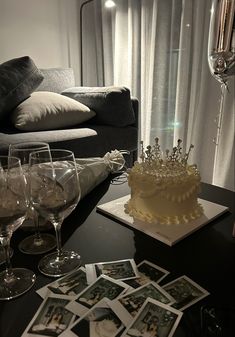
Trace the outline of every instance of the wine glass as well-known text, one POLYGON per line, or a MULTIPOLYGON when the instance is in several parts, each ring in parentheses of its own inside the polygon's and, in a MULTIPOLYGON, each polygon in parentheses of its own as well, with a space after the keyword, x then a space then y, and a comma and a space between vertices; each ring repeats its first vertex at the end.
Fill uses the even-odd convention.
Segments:
MULTIPOLYGON (((31 204, 28 213, 28 218, 32 220, 35 227, 35 231, 34 235, 30 235, 20 242, 19 247, 20 251, 27 254, 40 254, 45 253, 51 250, 56 247, 56 241, 54 236, 50 234, 46 233, 40 233, 40 221, 38 214, 35 210, 31 204)), ((34 151, 45 150, 49 150, 49 144, 42 142, 38 142, 24 142, 12 144, 9 147, 9 155, 14 156, 20 158, 23 171, 26 177, 26 182, 28 179, 29 157, 30 153, 34 151)))
POLYGON ((216 136, 212 139, 215 145, 215 162, 217 161, 222 127, 225 96, 226 89, 228 89, 228 81, 230 77, 235 75, 235 1, 219 0, 212 0, 211 13, 208 40, 208 63, 211 74, 220 84, 220 97, 219 110, 215 119, 217 126, 216 136))
POLYGON ((222 85, 226 86, 229 77, 235 75, 235 7, 235 1, 219 0, 212 0, 210 23, 208 41, 208 62, 211 73, 222 85))
POLYGON ((24 293, 32 287, 36 279, 35 274, 30 270, 22 268, 12 268, 10 258, 9 250, 11 237, 13 233, 23 222, 26 216, 28 207, 28 203, 26 195, 26 181, 21 166, 19 158, 4 156, 0 156, 0 242, 4 249, 5 253, 6 270, 0 273, 0 300, 8 300, 16 297, 24 293))
POLYGON ((64 275, 80 266, 80 258, 79 254, 73 251, 63 251, 61 245, 61 226, 64 220, 75 208, 79 201, 81 192, 78 178, 77 167, 73 152, 59 149, 48 151, 38 151, 30 154, 30 158, 29 162, 30 168, 30 191, 31 201, 34 207, 42 217, 50 221, 55 228, 57 244, 57 252, 52 253, 43 257, 39 263, 39 270, 44 274, 48 276, 58 277, 64 275))

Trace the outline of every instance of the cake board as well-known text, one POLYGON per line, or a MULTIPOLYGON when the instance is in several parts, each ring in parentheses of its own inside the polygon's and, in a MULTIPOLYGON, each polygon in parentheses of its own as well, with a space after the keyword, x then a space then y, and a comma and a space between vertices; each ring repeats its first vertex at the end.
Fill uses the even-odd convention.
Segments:
POLYGON ((97 206, 97 210, 103 213, 113 217, 118 220, 135 229, 141 231, 150 236, 170 246, 172 246, 178 242, 191 234, 207 224, 219 216, 228 211, 228 207, 223 206, 203 199, 198 199, 198 201, 202 206, 204 210, 204 214, 199 218, 189 222, 185 224, 169 224, 165 225, 157 224, 152 224, 135 219, 131 216, 125 212, 125 205, 130 198, 130 194, 125 196, 117 199, 97 206))

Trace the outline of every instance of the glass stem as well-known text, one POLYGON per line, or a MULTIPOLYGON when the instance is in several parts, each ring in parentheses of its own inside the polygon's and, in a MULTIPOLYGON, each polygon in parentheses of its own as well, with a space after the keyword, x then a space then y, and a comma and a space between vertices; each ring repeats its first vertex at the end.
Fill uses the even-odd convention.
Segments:
POLYGON ((42 240, 39 228, 39 218, 38 214, 34 209, 33 214, 33 218, 35 229, 35 234, 34 243, 37 245, 41 244, 42 240))
POLYGON ((3 247, 5 256, 5 261, 6 265, 5 272, 5 281, 8 282, 12 281, 13 277, 14 279, 14 274, 13 274, 11 262, 10 257, 10 242, 12 234, 9 234, 9 236, 1 238, 1 243, 3 247))
MULTIPOLYGON (((221 86, 221 94, 220 101, 219 112, 217 122, 217 128, 215 142, 215 148, 214 163, 214 167, 213 172, 216 172, 217 162, 218 160, 219 146, 221 139, 222 123, 224 111, 224 103, 226 88, 227 88, 225 83, 222 83, 221 86)), ((212 184, 216 184, 216 182, 214 180, 214 174, 213 177, 212 184)))
POLYGON ((61 258, 63 254, 62 253, 61 236, 61 229, 62 221, 55 221, 57 222, 53 222, 53 225, 55 229, 56 234, 57 250, 57 258, 59 259, 61 258))

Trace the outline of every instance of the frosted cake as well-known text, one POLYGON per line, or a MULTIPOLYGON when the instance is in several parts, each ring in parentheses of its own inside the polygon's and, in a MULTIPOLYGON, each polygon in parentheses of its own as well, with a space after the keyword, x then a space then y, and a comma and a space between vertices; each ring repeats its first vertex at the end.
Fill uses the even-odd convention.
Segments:
POLYGON ((165 224, 171 224, 186 223, 203 215, 203 208, 198 202, 198 194, 200 190, 200 175, 196 165, 188 165, 188 158, 193 145, 191 145, 188 151, 183 155, 181 145, 183 141, 179 140, 177 146, 173 148, 172 153, 168 150, 162 155, 158 138, 156 138, 154 147, 149 145, 145 152, 141 141, 141 152, 140 161, 135 163, 133 167, 128 172, 128 181, 131 191, 131 196, 128 202, 125 206, 126 212, 135 218, 147 222, 165 224))

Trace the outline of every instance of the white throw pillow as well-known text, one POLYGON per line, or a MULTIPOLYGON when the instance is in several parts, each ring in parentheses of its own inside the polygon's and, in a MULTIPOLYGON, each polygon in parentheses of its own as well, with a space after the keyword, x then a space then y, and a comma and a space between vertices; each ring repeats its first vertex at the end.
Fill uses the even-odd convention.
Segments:
POLYGON ((86 121, 95 116, 95 112, 93 111, 85 105, 73 99, 56 93, 43 91, 39 91, 31 94, 31 96, 16 107, 12 114, 11 119, 15 127, 20 130, 26 131, 50 130, 54 129, 74 126, 86 121))

